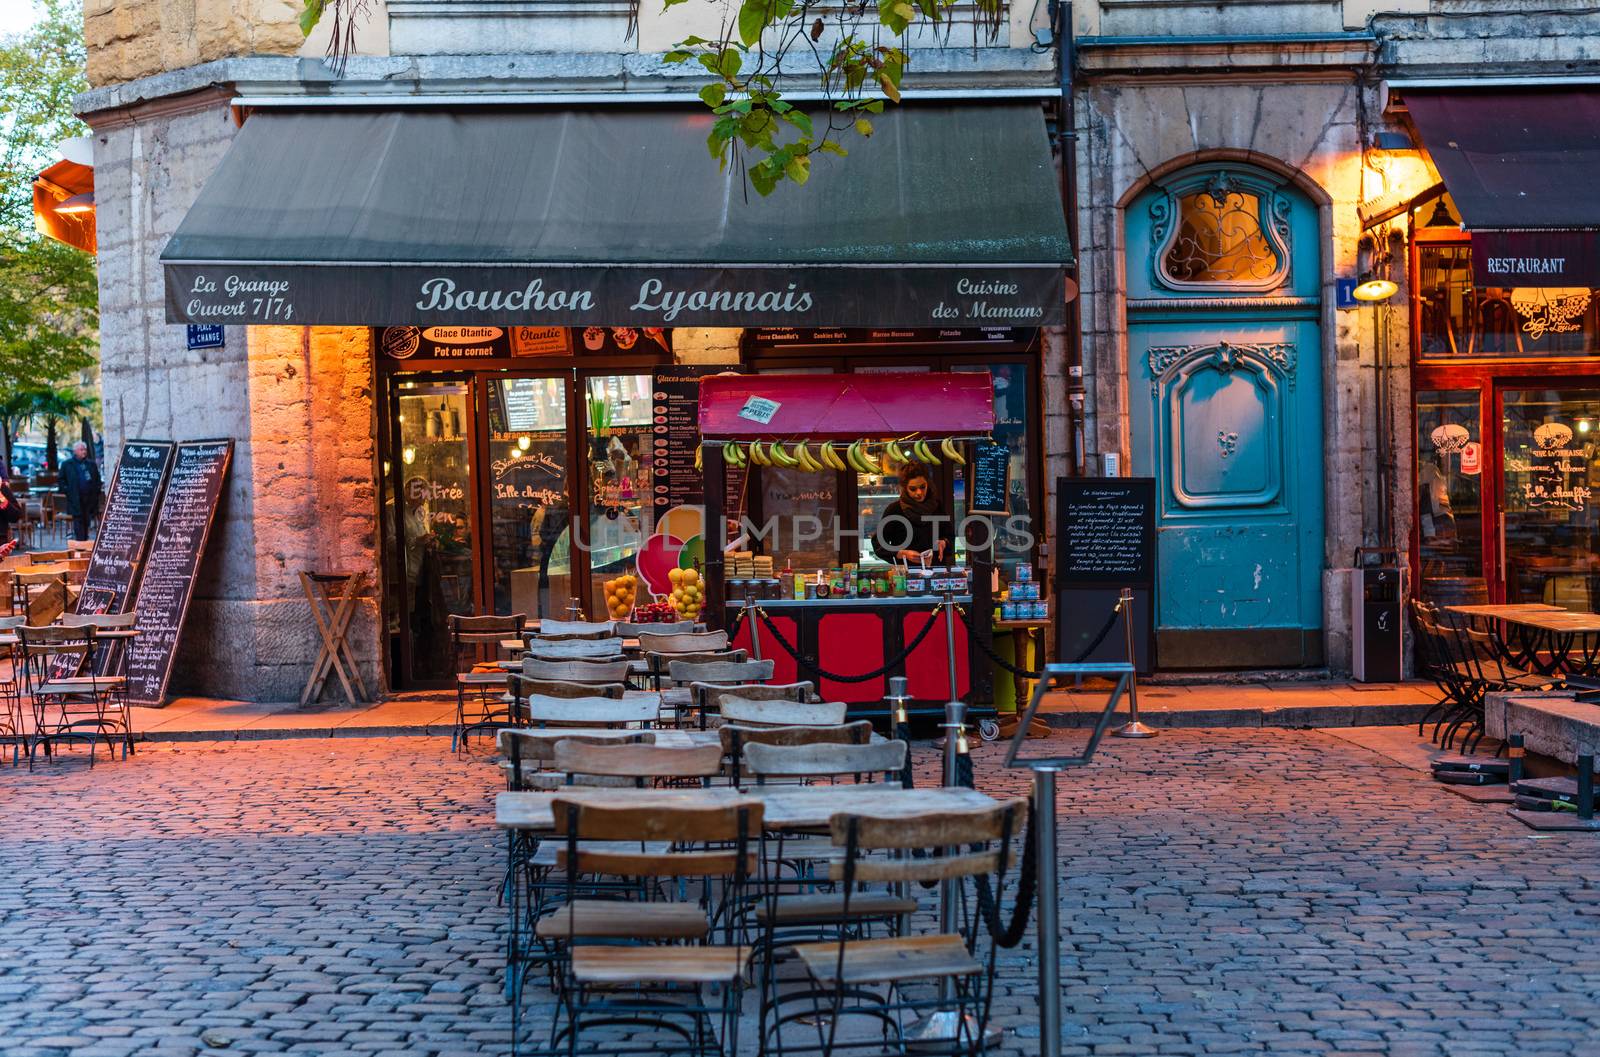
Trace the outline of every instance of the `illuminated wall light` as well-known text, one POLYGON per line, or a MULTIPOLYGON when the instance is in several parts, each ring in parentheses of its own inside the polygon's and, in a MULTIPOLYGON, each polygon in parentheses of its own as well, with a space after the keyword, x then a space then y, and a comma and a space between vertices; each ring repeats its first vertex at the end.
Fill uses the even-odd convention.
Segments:
POLYGON ((522 451, 527 451, 531 444, 531 439, 527 436, 522 436, 518 438, 517 445, 518 449, 522 451))
POLYGON ((71 196, 67 198, 54 207, 54 212, 63 215, 79 215, 93 212, 95 208, 93 191, 71 196))
POLYGON ((1580 419, 1576 424, 1579 433, 1586 433, 1590 431, 1591 427, 1591 421, 1587 419, 1580 419))
POLYGON ((1399 287, 1395 282, 1386 278, 1370 278, 1358 284, 1352 292, 1352 296, 1357 300, 1365 302, 1377 302, 1386 300, 1398 292, 1399 287))
POLYGON ((405 464, 409 466, 413 463, 416 455, 415 448, 407 446, 403 450, 402 455, 402 459, 405 464))

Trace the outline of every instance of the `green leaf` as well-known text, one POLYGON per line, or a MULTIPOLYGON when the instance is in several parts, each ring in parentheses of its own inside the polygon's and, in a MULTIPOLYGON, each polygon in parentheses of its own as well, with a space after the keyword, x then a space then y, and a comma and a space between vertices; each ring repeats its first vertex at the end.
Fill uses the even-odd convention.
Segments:
POLYGON ((679 42, 681 47, 690 47, 712 43, 705 38, 692 35, 679 42))
POLYGON ((873 133, 873 125, 867 118, 858 118, 854 124, 855 131, 863 137, 870 137, 873 133))
POLYGON ((805 156, 792 157, 785 166, 785 172, 792 181, 799 185, 804 185, 809 178, 810 158, 805 156))
POLYGON ((739 51, 731 47, 723 49, 717 59, 714 71, 726 79, 731 80, 737 76, 742 66, 742 57, 739 51))
POLYGON ((884 102, 880 99, 870 99, 863 102, 860 109, 873 114, 881 114, 884 110, 884 102))
POLYGON ((663 62, 670 64, 676 64, 684 62, 692 58, 694 53, 687 50, 680 50, 669 51, 663 55, 663 62))
POLYGON ((824 140, 819 146, 820 151, 838 156, 843 157, 848 155, 848 150, 834 140, 824 140))
POLYGON ((723 103, 727 89, 723 82, 714 82, 704 86, 699 93, 699 97, 709 106, 713 108, 719 107, 723 103))
POLYGON ((752 187, 763 197, 770 195, 775 188, 780 176, 781 171, 764 162, 748 169, 748 174, 752 187))
POLYGON ((679 4, 687 2, 687 0, 664 0, 663 11, 668 10, 679 4))
POLYGON ((738 30, 741 41, 746 45, 753 45, 758 42, 768 23, 768 0, 744 0, 738 14, 738 30))
POLYGON ((305 0, 305 6, 299 18, 299 24, 304 36, 309 36, 320 20, 325 6, 325 0, 305 0))
POLYGON ((812 119, 805 111, 791 109, 781 113, 784 120, 804 133, 806 137, 810 137, 814 134, 812 119))

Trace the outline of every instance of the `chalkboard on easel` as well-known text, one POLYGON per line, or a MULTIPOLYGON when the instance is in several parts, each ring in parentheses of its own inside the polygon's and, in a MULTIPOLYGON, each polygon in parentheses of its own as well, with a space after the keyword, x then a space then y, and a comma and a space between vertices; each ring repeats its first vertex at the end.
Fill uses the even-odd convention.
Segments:
POLYGON ((1009 512, 1010 450, 1007 445, 980 441, 973 445, 970 475, 972 500, 970 511, 977 514, 1004 515, 1009 512))
POLYGON ((154 533, 141 577, 135 607, 138 636, 129 641, 126 651, 127 698, 130 704, 157 707, 163 703, 196 576, 206 546, 231 459, 234 444, 230 439, 181 443, 156 517, 154 533))
POLYGON ((1134 664, 1141 674, 1153 669, 1155 657, 1154 616, 1157 557, 1155 478, 1117 478, 1060 478, 1057 483, 1055 595, 1057 615, 1058 657, 1067 662, 1127 661, 1128 635, 1120 614, 1109 633, 1102 636, 1122 588, 1132 590, 1134 664))
POLYGON ((176 444, 171 441, 131 440, 125 443, 111 482, 77 608, 78 613, 126 613, 131 606, 136 575, 148 547, 154 517, 172 465, 176 444))

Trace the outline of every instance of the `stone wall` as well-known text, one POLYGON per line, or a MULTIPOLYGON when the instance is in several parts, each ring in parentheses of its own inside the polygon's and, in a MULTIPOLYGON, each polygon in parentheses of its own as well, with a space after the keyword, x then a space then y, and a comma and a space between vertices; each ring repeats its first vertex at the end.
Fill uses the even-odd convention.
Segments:
MULTIPOLYGON (((225 152, 236 131, 223 93, 199 93, 133 114, 94 115, 102 361, 101 380, 108 468, 128 439, 234 439, 234 462, 195 592, 172 680, 172 693, 264 700, 295 699, 318 645, 297 576, 299 569, 377 569, 370 334, 366 329, 226 327, 223 348, 188 351, 183 326, 165 323, 159 254, 225 152)), ((369 689, 378 688, 376 604, 369 601, 351 637, 365 666, 369 689)))
POLYGON ((305 43, 297 22, 302 8, 301 0, 83 0, 88 80, 95 86, 120 83, 229 56, 260 54, 295 54, 305 43))

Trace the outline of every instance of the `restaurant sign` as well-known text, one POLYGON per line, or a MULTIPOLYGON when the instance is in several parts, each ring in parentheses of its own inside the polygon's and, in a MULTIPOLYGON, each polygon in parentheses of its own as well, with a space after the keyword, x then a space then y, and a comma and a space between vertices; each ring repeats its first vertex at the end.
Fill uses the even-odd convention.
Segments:
POLYGON ((1474 285, 1478 287, 1600 288, 1600 230, 1490 230, 1471 232, 1474 285))
POLYGON ((983 266, 850 265, 598 266, 432 266, 248 265, 166 263, 166 318, 171 322, 243 324, 409 325, 431 327, 477 323, 485 318, 559 326, 696 326, 700 325, 799 326, 1037 326, 1063 323, 1068 286, 1063 268, 1053 265, 983 266))

